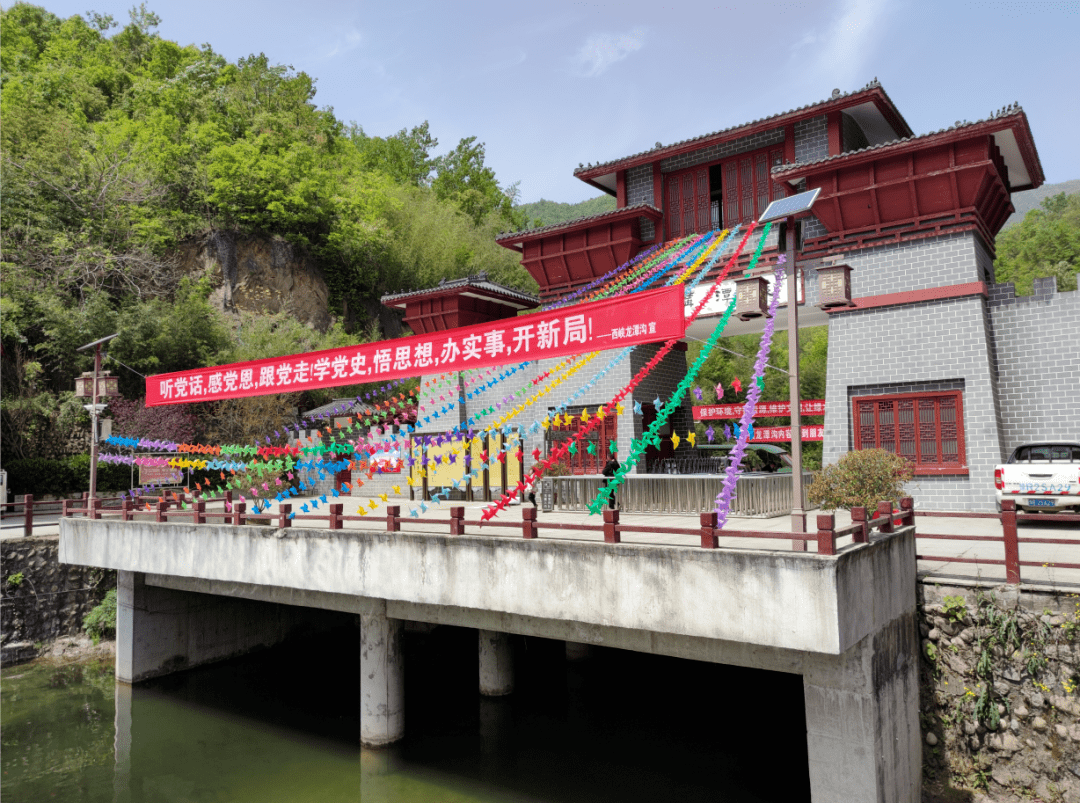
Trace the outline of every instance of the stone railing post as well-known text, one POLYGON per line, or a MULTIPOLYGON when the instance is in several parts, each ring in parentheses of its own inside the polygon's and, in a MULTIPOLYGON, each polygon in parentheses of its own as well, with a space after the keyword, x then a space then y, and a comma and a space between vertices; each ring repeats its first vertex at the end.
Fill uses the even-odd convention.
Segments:
POLYGON ((715 549, 718 548, 718 538, 716 527, 718 521, 718 517, 715 511, 705 512, 700 514, 701 535, 701 548, 715 549))
POLYGON ((167 512, 169 504, 167 500, 160 498, 156 501, 155 518, 155 523, 163 523, 167 522, 167 512))
POLYGON ((821 514, 817 516, 817 540, 818 554, 823 555, 836 555, 835 523, 834 514, 821 514))
POLYGON ((200 498, 196 498, 192 505, 193 513, 193 519, 195 524, 205 524, 206 522, 205 509, 206 501, 200 498))
POLYGON ((869 526, 867 520, 867 512, 865 507, 858 506, 851 508, 851 518, 853 523, 861 525, 853 534, 853 541, 856 543, 869 543, 869 526))
POLYGON ((343 506, 341 503, 329 504, 329 529, 334 530, 340 530, 343 526, 342 516, 343 506))
POLYGON ((400 506, 396 505, 387 505, 386 510, 386 530, 389 532, 400 532, 400 506))
POLYGON ((133 518, 133 501, 129 498, 125 498, 121 500, 121 520, 125 522, 130 522, 133 518))
POLYGON ((465 508, 462 506, 455 506, 450 508, 450 535, 465 535, 464 514, 465 508))
POLYGON ((604 524, 604 539, 605 543, 621 543, 621 536, 619 532, 616 528, 619 522, 619 511, 606 508, 603 510, 604 524))
POLYGON ((288 503, 281 503, 279 506, 279 513, 278 528, 287 528, 291 527, 292 520, 288 517, 292 510, 292 505, 288 503))
POLYGON ((901 517, 900 517, 902 526, 914 526, 915 522, 914 501, 912 497, 903 497, 900 501, 901 517))
POLYGON ((522 523, 523 537, 526 539, 536 539, 538 536, 538 529, 536 525, 536 509, 531 507, 522 507, 522 523))
POLYGON ((32 494, 27 494, 23 496, 24 512, 23 533, 24 537, 30 537, 33 533, 33 512, 34 498, 32 494))
POLYGON ((236 526, 241 526, 245 525, 247 520, 245 515, 246 509, 246 502, 238 502, 233 505, 233 524, 236 526))
POLYGON ((880 532, 884 534, 892 533, 894 530, 892 509, 893 511, 892 501, 882 501, 877 504, 877 518, 885 517, 880 526, 880 532))
POLYGON ((1003 500, 1001 518, 1003 533, 1006 573, 1007 584, 1017 586, 1020 582, 1020 571, 1017 530, 1017 517, 1015 500, 1003 500))

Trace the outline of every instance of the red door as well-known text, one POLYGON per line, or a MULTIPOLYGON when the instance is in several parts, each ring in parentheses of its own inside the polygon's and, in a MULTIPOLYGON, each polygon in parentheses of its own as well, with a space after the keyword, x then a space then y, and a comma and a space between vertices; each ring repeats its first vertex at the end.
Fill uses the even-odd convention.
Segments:
POLYGON ((668 239, 673 239, 695 233, 703 233, 709 231, 711 227, 709 198, 709 172, 707 167, 700 166, 691 169, 669 174, 666 179, 667 189, 667 208, 665 212, 668 239))

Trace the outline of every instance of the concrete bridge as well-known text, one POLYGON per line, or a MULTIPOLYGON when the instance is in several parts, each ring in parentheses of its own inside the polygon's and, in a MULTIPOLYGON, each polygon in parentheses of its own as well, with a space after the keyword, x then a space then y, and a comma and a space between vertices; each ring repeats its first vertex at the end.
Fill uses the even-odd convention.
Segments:
MULTIPOLYGON (((479 690, 489 696, 512 692, 514 677, 508 633, 566 640, 569 645, 596 645, 797 674, 803 678, 810 781, 813 801, 918 801, 921 781, 914 527, 904 527, 840 549, 836 555, 745 549, 717 549, 427 533, 276 529, 271 527, 65 519, 61 523, 61 562, 118 569, 117 679, 126 684, 215 661, 278 642, 291 631, 314 621, 319 609, 359 615, 361 638, 361 740, 368 746, 388 745, 406 736, 401 635, 408 622, 469 627, 479 630, 479 690)), ((642 694, 662 698, 665 690, 643 688, 642 694)))

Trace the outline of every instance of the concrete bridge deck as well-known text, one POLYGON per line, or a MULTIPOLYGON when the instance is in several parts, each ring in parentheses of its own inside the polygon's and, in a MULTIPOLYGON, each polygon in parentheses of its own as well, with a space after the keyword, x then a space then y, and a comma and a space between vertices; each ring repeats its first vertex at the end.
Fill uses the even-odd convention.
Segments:
MULTIPOLYGON (((455 625, 479 630, 480 693, 505 694, 514 688, 508 633, 562 639, 570 645, 591 644, 798 674, 803 681, 811 787, 814 801, 917 801, 920 795, 921 743, 918 715, 918 642, 915 624, 915 545, 912 527, 842 547, 836 555, 748 547, 710 549, 671 543, 602 543, 590 538, 507 537, 385 531, 385 522, 373 521, 371 531, 79 519, 61 521, 60 561, 118 569, 118 680, 132 682, 224 658, 274 642, 312 621, 304 613, 321 609, 360 617, 362 742, 386 745, 405 736, 401 635, 406 622, 455 625)), ((642 689, 662 701, 663 689, 642 689)), ((770 548, 787 540, 768 540, 770 548)))

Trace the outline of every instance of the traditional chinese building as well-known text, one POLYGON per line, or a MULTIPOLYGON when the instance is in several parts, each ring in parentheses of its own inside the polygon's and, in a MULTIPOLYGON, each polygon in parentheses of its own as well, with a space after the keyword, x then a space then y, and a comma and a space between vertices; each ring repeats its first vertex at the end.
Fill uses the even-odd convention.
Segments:
MULTIPOLYGON (((802 189, 822 189, 811 216, 802 226, 799 291, 801 326, 829 325, 829 354, 824 443, 825 463, 852 449, 883 447, 915 462, 914 496, 923 508, 984 509, 993 507, 993 468, 1018 444, 1031 439, 1064 438, 1080 441, 1080 420, 1073 401, 1080 395, 1080 369, 1070 347, 1080 333, 1080 292, 1057 293, 1052 279, 1037 281, 1034 297, 1016 299, 1012 286, 994 283, 995 236, 1012 212, 1011 194, 1042 185, 1044 177, 1025 112, 1014 104, 975 122, 964 121, 918 136, 876 80, 866 87, 775 115, 611 161, 578 166, 576 177, 616 198, 615 211, 564 223, 499 235, 498 243, 521 253, 523 265, 538 282, 542 301, 553 301, 611 271, 651 245, 691 233, 749 223, 773 200, 802 189)), ((686 370, 682 354, 670 356, 633 398, 644 403, 665 398, 686 370)), ((597 386, 591 404, 604 403, 651 355, 640 347, 630 361, 597 386)), ((648 420, 625 413, 614 424, 616 438, 638 437, 648 420)), ((687 334, 704 339, 715 324, 721 306, 699 319, 687 334)), ((761 322, 731 322, 727 334, 760 330, 761 322)), ((690 425, 688 408, 673 416, 676 431, 690 425)), ((775 261, 775 234, 765 247, 763 266, 775 261)))

